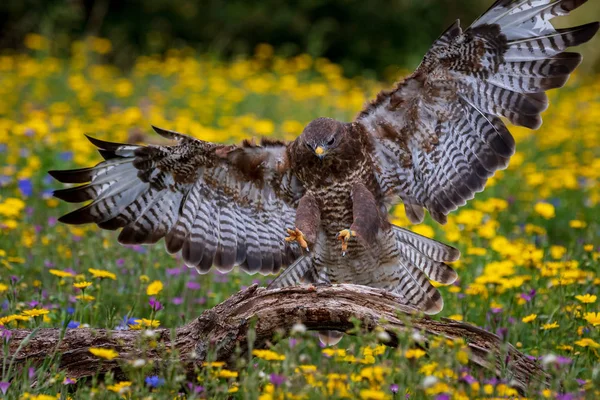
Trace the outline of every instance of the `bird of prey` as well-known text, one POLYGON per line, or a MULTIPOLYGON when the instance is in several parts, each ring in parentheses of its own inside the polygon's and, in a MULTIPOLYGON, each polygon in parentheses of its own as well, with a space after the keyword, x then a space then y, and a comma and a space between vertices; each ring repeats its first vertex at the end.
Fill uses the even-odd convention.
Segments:
POLYGON ((92 168, 49 172, 58 181, 83 185, 55 191, 53 195, 68 202, 91 202, 59 219, 68 224, 96 223, 101 229, 121 230, 117 240, 124 244, 154 243, 164 237, 168 253, 180 252, 186 264, 205 274, 213 265, 222 272, 237 266, 249 273, 273 274, 285 268, 271 285, 278 287, 304 282, 351 283, 385 289, 403 297, 407 303, 428 314, 440 312, 444 301, 429 279, 449 285, 458 277, 448 263, 459 259, 459 250, 389 223, 388 210, 401 201, 412 224, 422 222, 426 209, 434 220, 444 225, 448 213, 467 203, 497 170, 506 168, 516 145, 501 116, 515 125, 536 129, 543 123, 540 115, 548 106, 546 90, 562 87, 583 57, 565 49, 589 41, 598 30, 598 22, 565 29, 555 29, 549 20, 568 14, 587 0, 498 0, 465 31, 455 22, 435 41, 414 73, 388 90, 380 92, 350 123, 322 117, 311 121, 294 141, 245 141, 238 146, 207 142, 168 130, 153 128, 160 135, 176 142, 171 146, 110 143, 89 137, 105 160, 92 168))

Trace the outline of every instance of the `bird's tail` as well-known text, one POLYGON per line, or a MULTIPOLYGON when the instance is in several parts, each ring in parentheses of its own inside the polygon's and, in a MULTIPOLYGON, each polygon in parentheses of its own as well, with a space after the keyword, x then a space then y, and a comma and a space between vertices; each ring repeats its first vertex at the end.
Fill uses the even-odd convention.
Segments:
POLYGON ((429 282, 432 280, 444 284, 452 284, 459 275, 446 263, 458 260, 460 252, 455 248, 405 229, 394 226, 393 231, 396 244, 396 261, 384 267, 388 271, 384 271, 392 278, 387 280, 393 282, 387 289, 405 298, 408 304, 427 314, 435 314, 441 311, 444 304, 440 292, 429 282))

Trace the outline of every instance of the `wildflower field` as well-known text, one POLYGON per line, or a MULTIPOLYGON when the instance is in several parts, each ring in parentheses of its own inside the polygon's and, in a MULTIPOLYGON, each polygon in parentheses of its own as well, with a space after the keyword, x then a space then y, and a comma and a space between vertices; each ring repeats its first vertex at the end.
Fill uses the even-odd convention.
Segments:
MULTIPOLYGON (((99 37, 73 44, 73 58, 62 60, 46 56, 47 39, 30 34, 26 39, 30 53, 0 56, 0 335, 3 347, 11 340, 11 328, 50 327, 68 329, 97 328, 148 330, 182 325, 252 282, 264 284, 271 278, 238 273, 200 275, 184 266, 179 258, 167 254, 162 245, 124 247, 117 244, 116 234, 90 226, 65 226, 56 219, 72 208, 52 198, 51 192, 60 186, 47 175, 48 170, 89 166, 101 160, 83 134, 111 141, 160 141, 151 131, 150 124, 186 133, 208 141, 234 143, 255 135, 294 139, 307 122, 322 115, 349 121, 378 90, 390 84, 360 78, 346 79, 338 65, 305 55, 285 60, 273 55, 272 47, 261 44, 252 58, 223 63, 187 50, 171 51, 163 58, 141 57, 129 73, 101 63, 112 43, 99 37)), ((463 255, 454 265, 461 278, 453 285, 441 288, 446 308, 436 316, 465 321, 492 331, 541 363, 550 375, 550 386, 531 385, 527 398, 600 399, 600 265, 600 77, 575 74, 564 89, 550 92, 551 105, 538 132, 512 127, 518 149, 507 170, 495 174, 484 192, 448 218, 448 225, 441 227, 428 218, 424 224, 411 227, 400 205, 391 216, 396 224, 457 246, 463 255)), ((434 340, 425 352, 418 344, 418 335, 407 334, 396 349, 383 346, 377 333, 345 337, 336 348, 322 348, 316 336, 300 329, 268 350, 255 350, 252 358, 242 357, 234 367, 213 363, 200 368, 195 379, 184 376, 176 354, 165 355, 165 365, 152 365, 143 359, 128 359, 109 348, 90 348, 90 355, 103 359, 120 359, 128 379, 119 381, 109 374, 76 381, 57 368, 56 355, 49 354, 47 364, 17 368, 8 356, 1 360, 0 393, 7 399, 164 398, 316 399, 329 398, 394 399, 518 398, 507 371, 503 380, 470 365, 465 342, 434 340)))

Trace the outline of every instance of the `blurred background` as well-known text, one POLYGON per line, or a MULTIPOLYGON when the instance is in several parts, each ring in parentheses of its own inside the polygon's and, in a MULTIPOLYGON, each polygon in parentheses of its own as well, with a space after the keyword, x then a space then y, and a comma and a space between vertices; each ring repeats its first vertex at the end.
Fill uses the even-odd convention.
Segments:
MULTIPOLYGON (((127 0, 2 0, 0 4, 0 50, 5 52, 10 49, 18 50, 37 45, 26 38, 29 33, 38 33, 50 40, 43 49, 54 56, 67 57, 71 55, 73 42, 89 36, 107 38, 113 46, 104 45, 105 61, 124 69, 130 68, 138 56, 163 54, 172 49, 191 49, 223 59, 252 54, 258 43, 270 43, 278 56, 287 57, 305 54, 315 57, 324 57, 341 66, 346 76, 362 74, 386 78, 399 67, 414 68, 434 39, 456 19, 460 18, 464 28, 491 5, 492 0, 307 0, 288 2, 277 0, 246 1, 242 0, 127 0)), ((600 1, 591 1, 584 9, 561 23, 577 24, 600 18, 600 1)), ((600 46, 589 44, 581 50, 587 56, 583 70, 600 69, 600 46)))

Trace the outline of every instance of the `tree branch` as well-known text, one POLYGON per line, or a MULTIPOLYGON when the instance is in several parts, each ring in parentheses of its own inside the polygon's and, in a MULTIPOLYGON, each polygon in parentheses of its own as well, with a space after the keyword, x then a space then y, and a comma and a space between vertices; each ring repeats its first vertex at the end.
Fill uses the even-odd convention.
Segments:
POLYGON ((16 365, 29 361, 35 365, 54 353, 60 355, 60 367, 68 372, 69 377, 77 378, 119 369, 119 362, 141 358, 149 359, 158 364, 164 361, 164 348, 174 348, 188 371, 193 374, 194 368, 206 360, 209 352, 214 352, 218 361, 232 361, 238 347, 244 353, 248 351, 248 332, 251 324, 255 330, 253 348, 264 348, 277 332, 289 332, 295 323, 302 323, 310 330, 330 330, 347 331, 353 328, 355 320, 359 320, 363 329, 371 331, 377 327, 385 329, 392 339, 387 345, 397 345, 398 332, 412 330, 422 333, 427 340, 433 336, 464 339, 471 350, 471 362, 493 371, 499 376, 511 380, 518 389, 524 391, 531 381, 545 382, 546 375, 539 365, 507 343, 503 343, 498 336, 466 323, 450 320, 439 321, 417 316, 415 309, 403 304, 402 298, 382 290, 361 286, 344 284, 331 286, 300 286, 269 290, 254 285, 237 293, 214 308, 204 311, 197 319, 173 330, 165 328, 156 329, 154 340, 163 345, 153 348, 139 345, 145 340, 142 331, 132 330, 119 331, 102 329, 68 329, 61 340, 59 329, 38 329, 17 353, 19 346, 33 331, 19 329, 13 330, 9 348, 9 358, 14 356, 16 365), (112 348, 119 352, 119 357, 112 361, 100 360, 88 352, 89 347, 101 347, 112 348))

